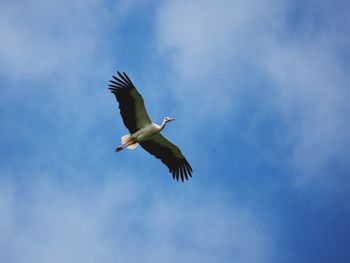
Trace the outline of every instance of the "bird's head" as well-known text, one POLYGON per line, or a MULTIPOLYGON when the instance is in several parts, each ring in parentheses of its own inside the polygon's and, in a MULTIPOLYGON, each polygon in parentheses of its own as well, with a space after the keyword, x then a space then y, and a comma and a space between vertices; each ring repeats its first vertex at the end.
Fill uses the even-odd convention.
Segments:
POLYGON ((165 123, 166 123, 176 120, 174 118, 166 117, 163 119, 164 124, 165 123))

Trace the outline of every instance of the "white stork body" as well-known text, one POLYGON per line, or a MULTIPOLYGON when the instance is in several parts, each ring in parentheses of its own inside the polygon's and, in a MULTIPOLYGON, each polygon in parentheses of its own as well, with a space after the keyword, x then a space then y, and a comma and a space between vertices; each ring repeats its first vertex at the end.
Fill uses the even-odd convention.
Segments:
POLYGON ((154 136, 160 132, 162 127, 154 123, 151 124, 147 125, 131 135, 131 137, 136 138, 137 141, 140 142, 148 139, 154 136))
POLYGON ((118 152, 125 148, 132 149, 132 150, 136 148, 139 144, 141 142, 147 140, 160 133, 163 128, 164 128, 166 123, 175 119, 167 117, 163 120, 163 121, 162 125, 158 125, 154 123, 148 124, 144 127, 138 130, 134 133, 130 135, 130 134, 125 135, 121 137, 121 141, 122 145, 116 148, 117 153, 118 152))
POLYGON ((127 75, 117 72, 120 78, 113 76, 114 80, 111 80, 110 89, 119 103, 120 112, 125 126, 129 129, 130 134, 121 137, 122 145, 116 148, 117 153, 125 148, 134 149, 139 145, 164 163, 172 174, 174 179, 181 180, 188 179, 188 176, 192 177, 192 168, 177 146, 169 141, 164 137, 160 133, 164 128, 167 123, 174 120, 173 118, 165 117, 162 124, 158 125, 152 122, 146 111, 143 99, 127 75))

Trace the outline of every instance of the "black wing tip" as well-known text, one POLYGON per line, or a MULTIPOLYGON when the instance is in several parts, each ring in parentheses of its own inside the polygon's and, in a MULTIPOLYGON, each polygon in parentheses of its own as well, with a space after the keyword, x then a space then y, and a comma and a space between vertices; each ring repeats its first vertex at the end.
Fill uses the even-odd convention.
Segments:
POLYGON ((130 84, 131 85, 133 85, 132 81, 130 79, 126 73, 124 71, 123 73, 124 75, 130 84))
POLYGON ((187 161, 185 161, 180 165, 172 170, 171 171, 173 179, 177 181, 182 180, 180 181, 184 182, 190 178, 192 178, 192 172, 193 172, 191 167, 187 161))
POLYGON ((190 175, 193 171, 191 166, 185 158, 185 164, 184 164, 186 168, 187 168, 190 173, 190 175))
POLYGON ((110 84, 108 86, 110 87, 108 88, 111 92, 112 93, 116 95, 117 95, 117 93, 120 88, 110 84))
POLYGON ((117 72, 117 73, 122 80, 128 85, 132 86, 133 85, 129 78, 124 71, 123 74, 118 71, 117 72))
POLYGON ((116 87, 123 88, 130 88, 134 86, 130 79, 125 72, 120 73, 122 72, 117 71, 117 75, 119 76, 112 75, 112 78, 115 80, 110 80, 110 82, 114 84, 116 87))

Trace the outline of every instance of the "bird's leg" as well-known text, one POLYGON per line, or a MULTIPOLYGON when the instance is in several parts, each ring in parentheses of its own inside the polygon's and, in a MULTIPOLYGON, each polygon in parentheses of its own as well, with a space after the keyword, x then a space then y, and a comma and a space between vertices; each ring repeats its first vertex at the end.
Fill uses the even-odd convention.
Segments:
POLYGON ((124 149, 123 145, 119 146, 115 149, 115 152, 119 152, 124 149))

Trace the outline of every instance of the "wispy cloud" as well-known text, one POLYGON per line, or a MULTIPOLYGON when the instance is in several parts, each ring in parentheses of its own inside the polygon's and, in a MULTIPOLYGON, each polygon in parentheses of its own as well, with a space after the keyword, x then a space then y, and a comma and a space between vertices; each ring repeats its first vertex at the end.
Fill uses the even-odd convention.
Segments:
POLYGON ((48 1, 42 4, 34 0, 23 2, 3 3, 1 6, 1 21, 0 31, 4 41, 1 41, 0 51, 2 56, 1 71, 14 78, 31 78, 37 76, 42 77, 48 74, 52 75, 60 71, 64 70, 68 72, 72 70, 77 71, 81 68, 81 63, 89 61, 89 57, 93 53, 98 41, 98 34, 101 29, 101 14, 104 10, 101 5, 94 1, 85 1, 87 2, 78 1, 69 2, 48 1))
MULTIPOLYGON (((282 46, 272 48, 265 68, 274 85, 278 95, 274 102, 288 127, 288 131, 285 131, 286 141, 291 140, 295 143, 292 150, 292 165, 307 173, 310 180, 314 176, 323 176, 330 173, 329 165, 336 160, 343 162, 343 156, 347 155, 350 137, 346 131, 350 129, 350 108, 347 102, 350 98, 350 93, 347 86, 350 81, 346 69, 342 67, 343 62, 336 51, 328 48, 316 40, 311 46, 304 42, 288 43, 282 46)), ((297 178, 303 180, 307 178, 297 178)))
POLYGON ((103 182, 98 189, 84 184, 63 186, 56 182, 43 177, 39 180, 34 180, 31 185, 23 186, 21 191, 9 182, 1 181, 0 202, 1 207, 0 259, 5 262, 21 262, 25 260, 31 262, 74 262, 78 261, 91 262, 139 261, 146 262, 160 261, 165 262, 212 262, 218 260, 223 262, 269 262, 274 244, 270 230, 253 210, 224 197, 221 192, 209 191, 204 196, 202 191, 189 193, 184 192, 168 194, 161 189, 146 194, 143 186, 125 177, 117 181, 109 179, 103 182))

